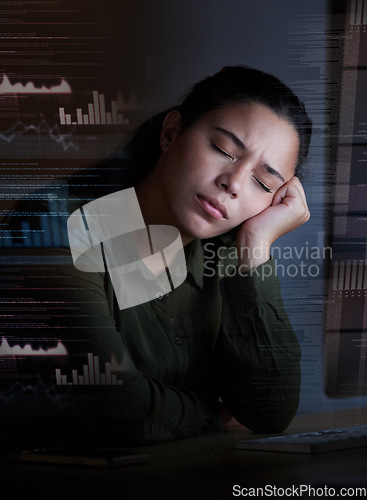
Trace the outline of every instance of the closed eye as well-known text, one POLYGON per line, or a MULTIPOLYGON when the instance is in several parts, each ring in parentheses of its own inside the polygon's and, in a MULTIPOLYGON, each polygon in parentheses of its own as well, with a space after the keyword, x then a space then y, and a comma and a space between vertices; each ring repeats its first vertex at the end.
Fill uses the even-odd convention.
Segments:
POLYGON ((253 177, 253 178, 262 189, 268 193, 269 193, 273 192, 264 184, 258 179, 255 177, 253 177))
POLYGON ((211 140, 211 145, 214 150, 229 158, 233 161, 235 161, 235 159, 233 155, 225 149, 221 148, 218 146, 212 141, 211 140))

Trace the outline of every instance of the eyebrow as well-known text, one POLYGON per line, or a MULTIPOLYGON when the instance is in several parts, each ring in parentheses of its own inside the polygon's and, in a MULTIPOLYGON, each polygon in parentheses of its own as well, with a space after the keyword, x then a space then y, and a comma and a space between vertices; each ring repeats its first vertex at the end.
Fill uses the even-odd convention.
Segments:
MULTIPOLYGON (((245 145, 235 134, 228 130, 221 127, 214 127, 214 130, 216 130, 222 133, 231 139, 237 147, 238 146, 242 151, 246 150, 246 146, 245 145)), ((277 177, 285 184, 285 180, 278 170, 274 169, 274 168, 267 164, 264 164, 263 167, 268 173, 277 177)))
POLYGON ((275 169, 269 165, 267 164, 265 164, 263 165, 267 172, 277 177, 284 183, 285 183, 285 180, 281 174, 275 169))
POLYGON ((214 130, 216 130, 224 134, 232 140, 240 149, 245 150, 246 148, 243 142, 234 134, 230 131, 221 127, 214 127, 214 130))

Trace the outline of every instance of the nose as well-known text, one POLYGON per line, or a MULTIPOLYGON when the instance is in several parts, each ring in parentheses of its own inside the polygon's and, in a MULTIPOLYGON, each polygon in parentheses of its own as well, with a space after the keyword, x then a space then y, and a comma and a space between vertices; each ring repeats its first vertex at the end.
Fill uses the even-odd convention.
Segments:
POLYGON ((234 192, 231 192, 231 189, 229 189, 228 185, 227 185, 223 183, 222 182, 221 187, 223 187, 226 192, 228 192, 232 200, 233 199, 234 199, 238 197, 238 193, 234 192))
POLYGON ((240 165, 235 169, 233 169, 233 164, 230 171, 221 173, 216 180, 216 184, 220 189, 225 191, 233 200, 239 197, 244 185, 246 175, 248 175, 248 170, 245 165, 240 165))

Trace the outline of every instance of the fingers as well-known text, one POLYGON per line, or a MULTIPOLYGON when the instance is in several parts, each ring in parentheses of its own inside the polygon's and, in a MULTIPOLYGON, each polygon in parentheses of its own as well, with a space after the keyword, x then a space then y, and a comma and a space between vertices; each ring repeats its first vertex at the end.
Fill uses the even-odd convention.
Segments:
POLYGON ((301 197, 305 203, 307 203, 305 193, 302 185, 297 177, 292 177, 289 181, 282 185, 276 192, 273 199, 272 205, 276 205, 282 203, 285 198, 288 197, 292 198, 293 197, 301 197))
POLYGON ((310 213, 308 207, 305 193, 303 187, 301 183, 297 177, 293 177, 292 179, 279 188, 275 194, 273 199, 272 206, 276 206, 282 204, 287 206, 295 211, 294 215, 299 217, 303 221, 302 223, 306 222, 310 217, 310 213))
POLYGON ((305 194, 304 189, 301 183, 297 177, 293 177, 290 182, 292 182, 292 184, 291 185, 295 187, 298 191, 305 204, 307 205, 306 195, 305 194))

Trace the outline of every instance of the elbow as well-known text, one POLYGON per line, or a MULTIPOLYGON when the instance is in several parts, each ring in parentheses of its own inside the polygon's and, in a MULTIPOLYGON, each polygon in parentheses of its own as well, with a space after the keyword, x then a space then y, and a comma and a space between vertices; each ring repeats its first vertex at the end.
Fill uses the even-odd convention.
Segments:
POLYGON ((277 434, 282 432, 289 426, 293 419, 294 414, 290 415, 276 415, 269 417, 265 419, 263 417, 252 420, 245 419, 241 423, 249 429, 256 433, 267 434, 277 434))
POLYGON ((291 395, 287 393, 287 398, 283 393, 281 397, 274 397, 274 394, 265 399, 250 401, 246 401, 246 404, 240 405, 228 409, 237 421, 254 432, 259 433, 270 433, 275 434, 283 432, 291 423, 296 413, 299 402, 299 395, 298 391, 294 391, 291 395))

